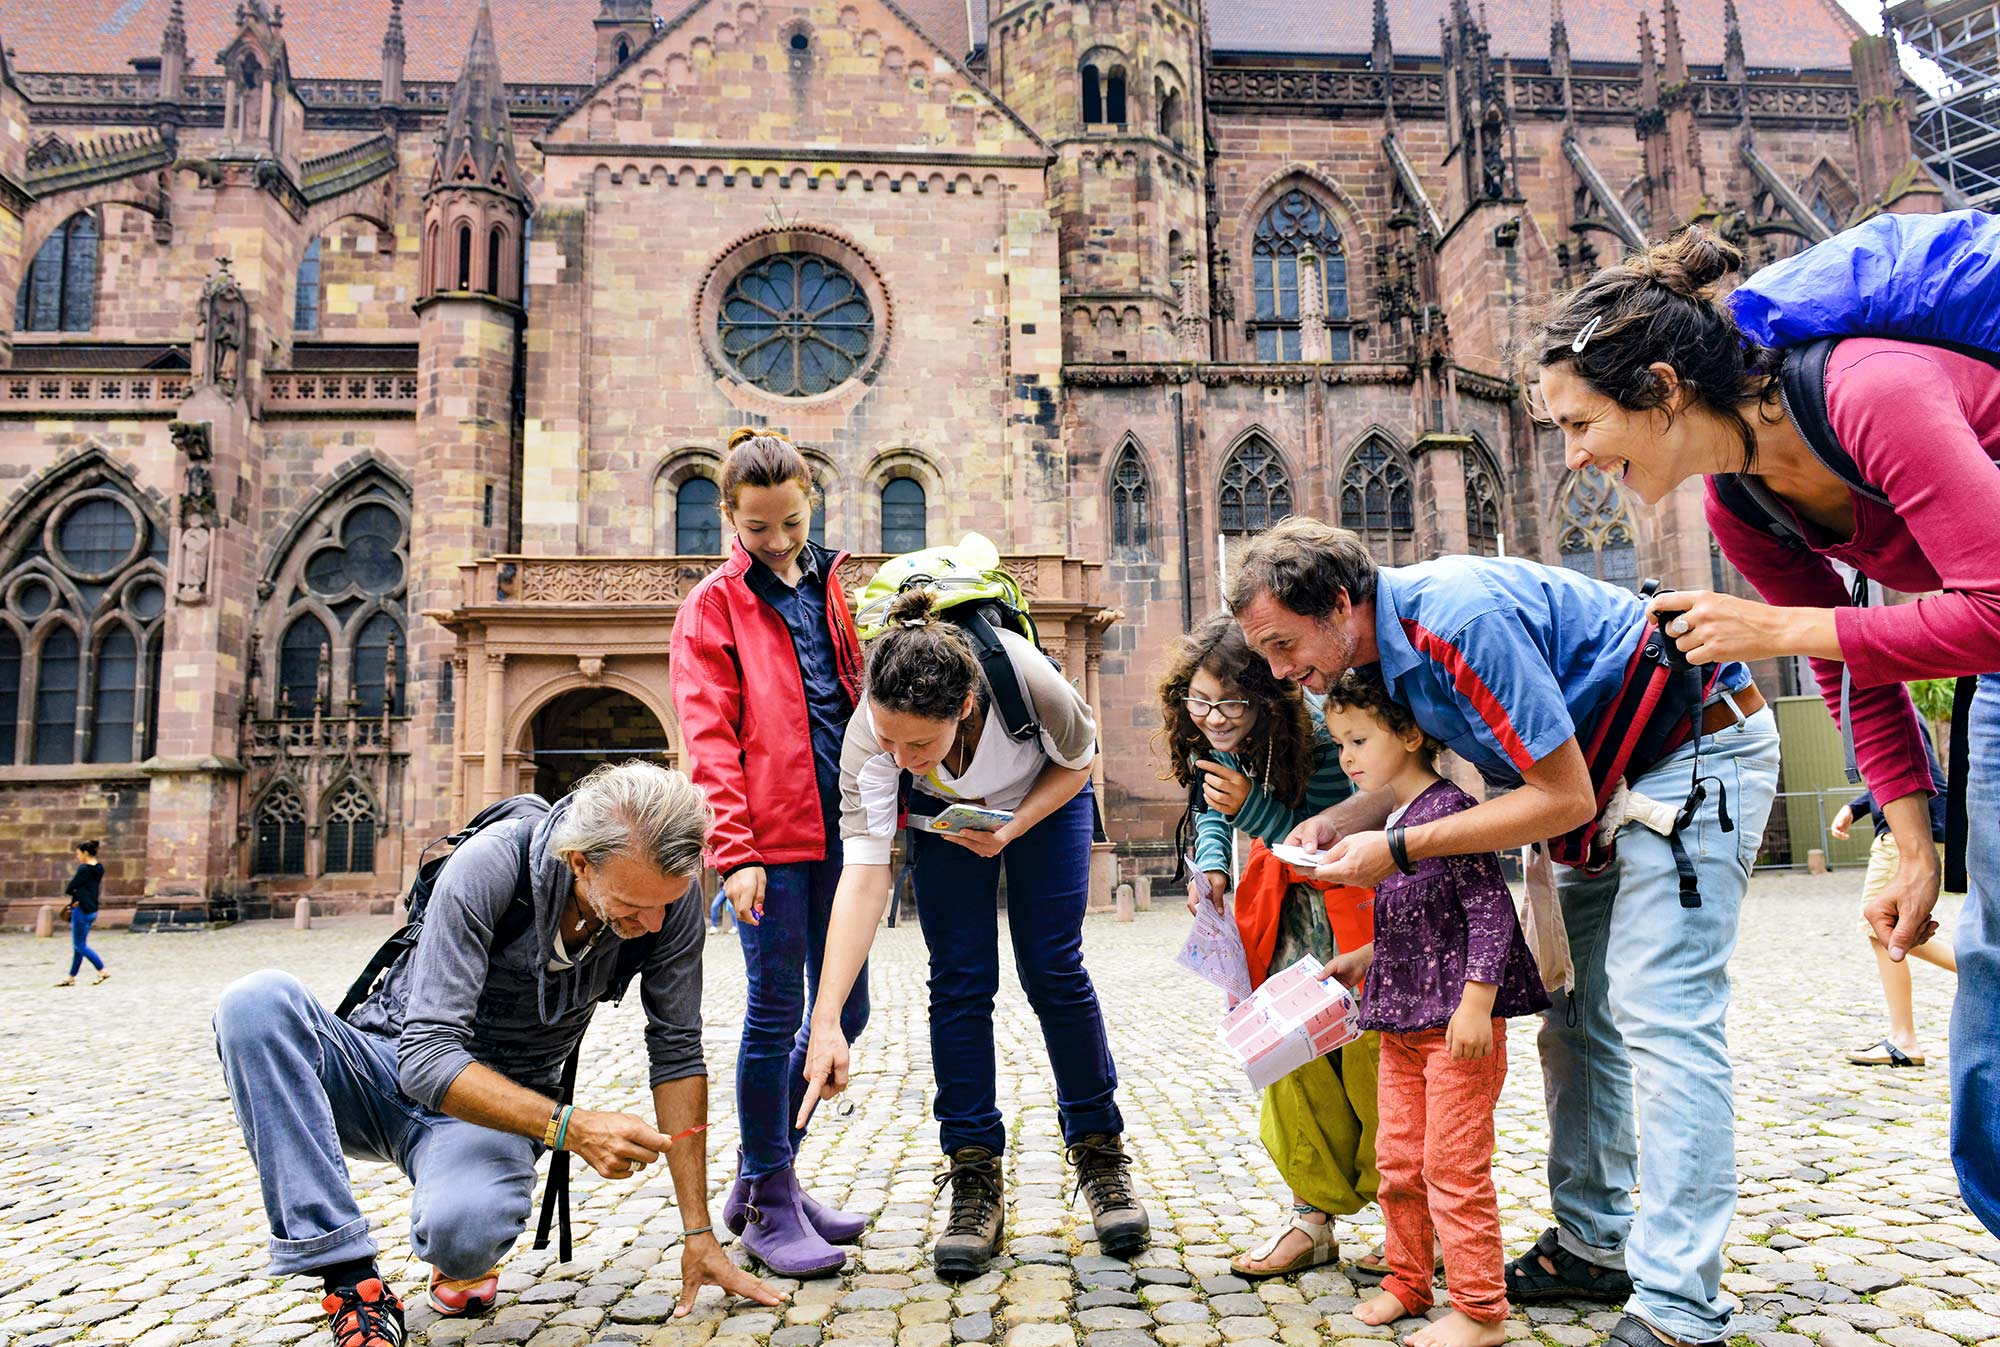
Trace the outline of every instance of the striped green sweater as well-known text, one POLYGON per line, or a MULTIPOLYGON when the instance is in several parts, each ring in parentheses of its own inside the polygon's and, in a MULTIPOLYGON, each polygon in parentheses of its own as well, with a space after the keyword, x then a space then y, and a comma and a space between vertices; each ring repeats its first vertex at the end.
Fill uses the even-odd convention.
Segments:
MULTIPOLYGON (((1203 806, 1197 808, 1194 830, 1194 853, 1199 870, 1234 874, 1231 862, 1231 827, 1269 843, 1281 842, 1301 822, 1352 795, 1353 787, 1339 765, 1339 752, 1315 714, 1314 767, 1303 806, 1295 811, 1270 795, 1254 778, 1244 804, 1234 817, 1203 806)), ((1248 775, 1248 770, 1230 753, 1211 751, 1205 757, 1248 775)))

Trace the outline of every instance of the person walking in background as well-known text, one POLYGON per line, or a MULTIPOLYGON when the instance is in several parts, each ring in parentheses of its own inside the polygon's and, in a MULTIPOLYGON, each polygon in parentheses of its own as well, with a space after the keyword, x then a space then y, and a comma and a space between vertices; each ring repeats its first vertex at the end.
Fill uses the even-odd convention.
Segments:
MULTIPOLYGON (((729 558, 697 586, 679 611, 672 634, 673 698, 687 740, 692 777, 705 788, 716 815, 707 860, 719 872, 744 955, 748 998, 737 1065, 737 1106, 741 1139, 740 1168, 721 1215, 749 1252, 782 1277, 810 1277, 838 1271, 868 1218, 821 1204, 807 1191, 795 1168, 805 1131, 792 1125, 802 1090, 808 999, 820 982, 822 955, 843 858, 839 827, 841 745, 861 684, 860 640, 836 570, 845 557, 809 541, 815 491, 807 461, 783 435, 742 429, 732 435, 722 474, 720 501, 733 535, 729 558)), ((842 992, 841 1025, 850 1040, 866 1027, 869 1005, 865 967, 842 992)))
MULTIPOLYGON (((1907 961, 1894 961, 1872 927, 1863 919, 1862 928, 1876 959, 1890 1019, 1889 1035, 1871 1046, 1846 1053, 1846 1061, 1862 1066, 1923 1067, 1927 1060, 1916 1037, 1911 974, 1907 961)), ((1837 812, 1828 829, 1836 839, 1847 840, 1856 819, 1867 813, 1875 833, 1863 884, 1863 905, 1872 904, 1883 895, 1900 866, 1900 853, 1893 832, 1870 792, 1864 791, 1837 812)), ((1928 803, 1933 841, 1941 845, 1946 833, 1946 779, 1927 734, 1924 743, 1935 792, 1928 803)), ((1910 949, 1910 956, 1957 974, 1956 957, 1950 943, 1935 937, 1910 949)))
MULTIPOLYGON (((1234 617, 1223 612, 1182 639, 1160 687, 1161 732, 1172 777, 1190 793, 1175 854, 1192 856, 1218 909, 1236 883, 1235 919, 1243 938, 1252 985, 1308 956, 1321 963, 1372 941, 1368 891, 1341 887, 1327 892, 1297 876, 1264 845, 1281 841, 1302 821, 1345 799, 1352 792, 1332 743, 1300 688, 1274 679, 1267 665, 1250 650, 1234 617), (1232 833, 1238 829, 1255 838, 1240 881, 1232 881, 1232 833)), ((1259 1135, 1291 1192, 1292 1216, 1277 1232, 1231 1261, 1236 1274, 1253 1278, 1281 1276, 1339 1261, 1332 1217, 1354 1215, 1373 1201, 1378 1181, 1375 1164, 1377 1036, 1371 1033, 1284 1076, 1263 1092, 1259 1135)), ((1359 1259, 1359 1270, 1379 1275, 1387 1270, 1379 1248, 1359 1259)), ((1187 905, 1193 913, 1202 886, 1190 876, 1187 905)))
POLYGON ((83 840, 75 845, 77 868, 65 890, 70 902, 67 912, 72 938, 72 957, 69 974, 55 985, 59 987, 72 986, 83 962, 87 959, 97 971, 92 985, 101 984, 110 976, 101 957, 88 946, 87 938, 98 915, 104 867, 99 860, 99 841, 83 840))

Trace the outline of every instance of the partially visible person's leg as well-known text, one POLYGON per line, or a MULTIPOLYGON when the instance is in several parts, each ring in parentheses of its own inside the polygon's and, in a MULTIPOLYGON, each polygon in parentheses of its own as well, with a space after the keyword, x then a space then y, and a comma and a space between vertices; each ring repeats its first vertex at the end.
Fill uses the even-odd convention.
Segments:
MULTIPOLYGON (((828 821, 832 853, 827 860, 808 864, 806 903, 807 933, 805 960, 807 1014, 795 1037, 788 1067, 791 1095, 788 1117, 795 1118, 803 1097, 805 1060, 810 1039, 810 1010, 817 997, 828 926, 842 868, 839 842, 834 832, 838 825, 836 819, 828 821)), ((840 1021, 842 1033, 851 1046, 866 1029, 870 1013, 868 969, 864 963, 842 1007, 840 1021)), ((804 1137, 803 1129, 794 1129, 791 1138, 794 1154, 804 1137)))
POLYGON ((742 1141, 741 1175, 753 1181, 792 1164, 792 1100, 795 1087, 790 1078, 794 1044, 805 1017, 805 972, 808 940, 809 864, 767 866, 763 910, 758 923, 741 922, 736 929, 744 955, 747 995, 736 1073, 737 1105, 742 1141))
POLYGON ((1969 889, 1956 933, 1956 954, 1960 977, 1951 1021, 1952 1155, 1964 1201, 1990 1232, 2000 1233, 2000 1027, 2000 909, 2000 674, 1980 676, 1970 718, 1970 770, 1967 780, 1968 833, 1967 866, 1969 889))
POLYGON ((79 910, 72 910, 71 925, 73 953, 70 975, 73 979, 79 970, 82 961, 87 960, 101 973, 104 968, 103 960, 88 946, 88 938, 97 916, 94 912, 87 914, 79 910))
POLYGON ((1431 1219, 1443 1248, 1446 1282, 1454 1314, 1414 1336, 1413 1342, 1434 1344, 1499 1343, 1509 1308, 1503 1277, 1504 1254, 1492 1164, 1495 1147, 1494 1113, 1507 1073, 1507 1021, 1493 1020, 1494 1049, 1484 1058, 1454 1061, 1442 1038, 1428 1044, 1425 1065, 1425 1133, 1422 1163, 1431 1219))
POLYGON ((399 1093, 393 1043, 359 1031, 334 1017, 295 977, 272 969, 243 978, 226 989, 213 1016, 218 1050, 232 1103, 257 1172, 270 1228, 271 1276, 318 1272, 336 1264, 372 1259, 378 1249, 353 1195, 344 1155, 399 1163, 416 1123, 416 1107, 399 1093))
MULTIPOLYGON (((1726 1036, 1730 957, 1735 946, 1741 903, 1777 786, 1779 746, 1773 714, 1766 710, 1705 740, 1698 768, 1708 790, 1679 838, 1697 874, 1699 905, 1683 905, 1676 861, 1667 839, 1634 825, 1617 836, 1619 884, 1604 952, 1609 1006, 1632 1063, 1638 1106, 1640 1209, 1626 1247, 1625 1265, 1634 1286, 1627 1310, 1654 1330, 1688 1342, 1714 1342, 1727 1337, 1733 1308, 1721 1292, 1722 1249, 1737 1202, 1732 1061, 1726 1036), (1725 793, 1732 827, 1721 826, 1725 793)), ((1635 793, 1666 802, 1686 799, 1698 766, 1692 751, 1681 750, 1632 783, 1635 793)))
POLYGON ((998 986, 997 890, 1000 860, 983 858, 951 841, 913 829, 907 833, 920 926, 928 950, 930 1035, 936 1089, 934 1112, 939 1124, 941 1147, 948 1155, 972 1146, 996 1156, 1005 1150, 1006 1133, 997 1098, 993 1008, 998 986))
MULTIPOLYGON (((1889 1019, 1888 1042, 1914 1060, 1922 1060, 1915 1028, 1910 972, 1907 963, 1890 959, 1888 953, 1864 922, 1863 927, 1877 963, 1889 1019)), ((1886 830, 1877 833, 1872 843, 1863 883, 1861 899, 1864 906, 1877 897, 1892 879, 1900 862, 1900 853, 1892 834, 1886 830)), ((1877 1064, 1891 1060, 1878 1044, 1849 1054, 1849 1060, 1859 1064, 1877 1064)))
POLYGON ((411 1216, 411 1241, 414 1252, 449 1280, 477 1280, 494 1270, 525 1229, 533 1208, 536 1147, 532 1139, 433 1113, 426 1113, 410 1146, 406 1167, 415 1185, 411 1216))
POLYGON ((1424 1168, 1427 1099, 1425 1080, 1426 1037, 1442 1037, 1442 1030, 1425 1033, 1381 1033, 1377 1095, 1382 1105, 1376 1148, 1381 1181, 1377 1196, 1386 1229, 1385 1255, 1389 1270, 1379 1294, 1356 1307, 1355 1315, 1365 1323, 1379 1325, 1407 1315, 1421 1315, 1434 1304, 1434 1232, 1424 1168))

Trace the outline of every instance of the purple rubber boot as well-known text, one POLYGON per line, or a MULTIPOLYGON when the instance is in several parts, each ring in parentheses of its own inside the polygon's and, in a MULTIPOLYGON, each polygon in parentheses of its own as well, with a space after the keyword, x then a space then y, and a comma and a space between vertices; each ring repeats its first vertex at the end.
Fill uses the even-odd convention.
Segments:
MULTIPOLYGON (((855 1243, 867 1229, 868 1217, 827 1206, 800 1187, 801 1207, 814 1230, 828 1243, 838 1245, 855 1243)), ((722 1221, 731 1232, 740 1236, 746 1226, 749 1183, 743 1176, 740 1155, 738 1172, 722 1208, 722 1221)))
POLYGON ((749 1182, 743 1211, 745 1222, 741 1238, 744 1248, 777 1275, 804 1279, 836 1272, 845 1264, 847 1254, 822 1238, 806 1218, 794 1169, 789 1166, 749 1182))

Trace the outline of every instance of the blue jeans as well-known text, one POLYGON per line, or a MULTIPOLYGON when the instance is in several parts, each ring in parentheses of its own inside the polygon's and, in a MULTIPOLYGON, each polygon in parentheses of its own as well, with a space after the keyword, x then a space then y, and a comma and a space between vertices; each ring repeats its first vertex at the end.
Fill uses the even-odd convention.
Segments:
POLYGON ((947 1154, 971 1145, 1003 1153, 1007 1133, 997 1102, 993 1009, 998 986, 998 884, 1004 864, 1008 891, 1008 924, 1017 975, 1041 1027, 1055 1081, 1061 1130, 1067 1144, 1093 1134, 1122 1134, 1123 1124, 1115 1099, 1117 1079, 1096 994, 1082 960, 1082 924, 1087 904, 1093 818, 1091 789, 1087 786, 1079 795, 989 860, 941 837, 912 828, 908 834, 920 925, 930 954, 930 1034, 941 1144, 947 1154))
MULTIPOLYGON (((809 998, 817 994, 829 916, 842 866, 837 839, 826 861, 767 866, 762 922, 736 924, 746 967, 747 1003, 736 1076, 743 1176, 755 1179, 792 1165, 804 1133, 791 1127, 803 1094, 805 1060, 809 1037, 809 998)), ((867 970, 865 964, 841 1011, 841 1029, 851 1044, 860 1036, 869 1018, 867 970)), ((828 838, 838 838, 838 820, 828 820, 828 838)))
POLYGON ((1981 675, 1970 714, 1970 768, 1967 779, 1967 875, 1969 891, 1953 939, 1959 966, 1958 988, 1952 1015, 1950 1045, 1952 1128, 1952 1156, 1964 1201, 1989 1231, 2000 1233, 2000 1110, 2000 674, 1981 675))
MULTIPOLYGON (((1742 901, 1778 783, 1779 740, 1773 715, 1767 709, 1703 741, 1702 776, 1711 779, 1706 797, 1680 837, 1697 869, 1701 905, 1682 908, 1676 867, 1667 839, 1634 823, 1617 833, 1615 864, 1598 876, 1560 868, 1557 883, 1575 971, 1575 988, 1548 1011, 1538 1037, 1550 1126, 1548 1177, 1562 1247, 1593 1264, 1625 1268, 1635 1287, 1627 1311, 1677 1338, 1702 1343, 1726 1337, 1731 1311, 1721 1298, 1722 1249, 1736 1201, 1732 1064, 1725 1033, 1729 978, 1742 901), (1725 787, 1734 832, 1720 829, 1718 783, 1725 787), (1632 1191, 1636 1183, 1645 1199, 1635 1221, 1632 1191)), ((1634 792, 1678 807, 1688 794, 1695 765, 1692 745, 1673 753, 1631 785, 1634 792)))
POLYGON ((258 1174, 270 1229, 271 1276, 307 1273, 342 1261, 373 1257, 378 1249, 352 1192, 344 1156, 395 1164, 414 1180, 410 1241, 418 1255, 454 1280, 479 1276, 496 1265, 524 1230, 532 1208, 537 1142, 432 1112, 404 1095, 398 1086, 397 1045, 387 1037, 365 1033, 336 1018, 295 977, 267 969, 239 980, 224 992, 214 1017, 217 1045, 233 1106, 258 1174))
POLYGON ((73 979, 86 959, 100 972, 104 969, 104 962, 87 944, 88 935, 97 917, 96 913, 85 913, 79 909, 72 909, 70 918, 73 952, 69 975, 73 979))

